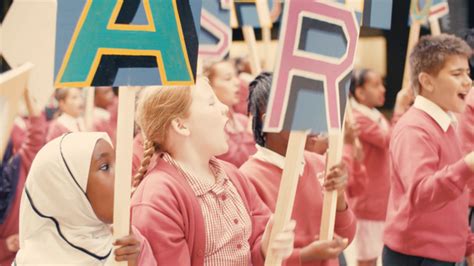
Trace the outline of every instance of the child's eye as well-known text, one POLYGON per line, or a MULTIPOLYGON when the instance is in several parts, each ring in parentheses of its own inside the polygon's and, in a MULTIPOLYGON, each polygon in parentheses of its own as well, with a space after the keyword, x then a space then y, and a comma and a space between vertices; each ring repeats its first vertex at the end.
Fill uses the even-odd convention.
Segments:
POLYGON ((110 167, 109 164, 102 164, 99 169, 102 171, 108 171, 110 167))

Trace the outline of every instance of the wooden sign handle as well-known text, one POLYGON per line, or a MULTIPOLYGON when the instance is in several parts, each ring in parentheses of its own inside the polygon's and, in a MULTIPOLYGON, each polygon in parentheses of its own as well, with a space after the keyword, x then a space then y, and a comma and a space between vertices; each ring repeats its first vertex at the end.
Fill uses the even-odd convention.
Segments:
POLYGON ((271 58, 271 28, 266 26, 261 28, 262 32, 262 38, 264 49, 264 54, 265 58, 264 65, 265 70, 269 71, 272 69, 270 65, 269 64, 269 58, 271 58))
POLYGON ((436 36, 441 34, 441 30, 439 20, 438 18, 434 17, 429 19, 431 34, 432 36, 436 36))
POLYGON ((244 39, 248 46, 250 54, 250 58, 252 75, 256 76, 260 73, 261 73, 262 69, 259 58, 257 48, 255 35, 253 27, 249 26, 243 26, 242 29, 244 37, 244 39))
POLYGON ((85 110, 85 114, 84 118, 87 131, 92 131, 93 129, 93 119, 94 105, 95 91, 95 87, 87 87, 86 90, 86 99, 85 110))
MULTIPOLYGON (((135 107, 136 87, 120 87, 119 92, 118 117, 117 125, 116 154, 116 160, 114 202, 114 216, 113 233, 114 239, 116 239, 129 235, 130 231, 130 206, 131 184, 133 139, 134 121, 135 107)), ((117 262, 113 260, 114 265, 126 266, 128 262, 117 262)))
POLYGON ((407 88, 409 86, 410 82, 410 69, 409 58, 412 51, 419 39, 421 25, 419 21, 415 20, 414 20, 410 28, 407 50, 405 64, 403 78, 402 87, 401 89, 407 88))
MULTIPOLYGON (((274 216, 274 222, 269 241, 268 248, 272 245, 274 239, 278 233, 282 232, 285 226, 290 220, 293 209, 294 201, 299 178, 302 171, 303 165, 302 163, 304 159, 303 155, 308 133, 307 131, 292 131, 289 137, 289 141, 286 153, 284 169, 283 170, 274 216)), ((281 265, 283 259, 274 255, 271 249, 268 249, 265 262, 265 266, 272 266, 281 265)))
MULTIPOLYGON (((334 236, 335 216, 336 215, 337 199, 338 193, 336 189, 331 191, 324 191, 323 208, 321 221, 320 234, 320 240, 332 240, 334 236)), ((329 129, 329 147, 327 155, 326 170, 327 174, 331 168, 341 162, 342 155, 343 142, 342 139, 343 137, 341 131, 337 129, 329 129)))

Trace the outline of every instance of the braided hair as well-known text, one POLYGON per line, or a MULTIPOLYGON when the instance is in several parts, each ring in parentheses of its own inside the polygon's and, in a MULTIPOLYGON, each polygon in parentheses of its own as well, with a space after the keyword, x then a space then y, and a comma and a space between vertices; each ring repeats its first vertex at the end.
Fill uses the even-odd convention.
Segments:
POLYGON ((267 72, 263 72, 255 78, 249 85, 248 107, 248 111, 252 118, 252 129, 255 140, 257 144, 261 146, 265 146, 265 133, 263 133, 263 125, 262 116, 266 111, 267 106, 270 92, 271 88, 272 78, 272 74, 267 72))

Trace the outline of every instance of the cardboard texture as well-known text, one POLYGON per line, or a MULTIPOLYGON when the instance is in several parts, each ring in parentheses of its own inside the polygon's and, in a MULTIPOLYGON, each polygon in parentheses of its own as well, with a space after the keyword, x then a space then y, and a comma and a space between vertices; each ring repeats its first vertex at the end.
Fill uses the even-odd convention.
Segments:
POLYGON ((199 57, 205 60, 222 60, 229 54, 230 46, 232 42, 232 30, 230 26, 230 9, 223 8, 219 0, 205 0, 203 3, 201 13, 201 24, 199 38, 199 57))
POLYGON ((133 85, 190 85, 194 83, 196 70, 199 26, 201 7, 201 0, 175 0, 171 1, 161 0, 132 0, 128 1, 80 0, 73 1, 65 0, 58 0, 55 70, 55 86, 62 87, 108 86, 133 85))
POLYGON ((23 96, 24 92, 27 87, 29 75, 33 68, 33 64, 29 63, 26 63, 16 68, 0 74, 0 158, 2 158, 6 147, 10 137, 10 133, 13 126, 14 120, 17 114, 20 100, 23 96))
POLYGON ((0 52, 9 65, 14 68, 29 61, 36 66, 31 72, 28 81, 28 87, 30 96, 37 102, 38 106, 45 106, 54 92, 53 78, 54 72, 54 63, 56 20, 57 5, 56 0, 14 0, 4 19, 2 26, 2 36, 0 52))

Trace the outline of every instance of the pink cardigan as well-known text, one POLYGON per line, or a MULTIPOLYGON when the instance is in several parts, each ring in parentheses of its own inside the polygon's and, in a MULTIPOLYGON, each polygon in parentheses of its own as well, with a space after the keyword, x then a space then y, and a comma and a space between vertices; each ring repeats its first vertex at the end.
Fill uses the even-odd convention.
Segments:
POLYGON ((27 123, 26 137, 23 142, 18 151, 14 156, 21 156, 21 164, 20 174, 13 203, 6 219, 3 224, 0 224, 0 265, 10 265, 15 257, 16 254, 9 251, 6 246, 6 239, 10 236, 19 233, 19 212, 21 196, 29 169, 34 158, 43 145, 45 141, 46 122, 45 117, 42 115, 38 117, 31 117, 27 123))
MULTIPOLYGON (((364 156, 362 162, 352 161, 351 173, 348 191, 351 191, 348 194, 351 206, 357 218, 361 219, 381 221, 385 220, 390 188, 389 179, 389 154, 388 152, 391 130, 385 131, 374 121, 354 108, 353 112, 354 118, 360 128, 359 138, 363 148, 364 156)), ((385 122, 390 126, 389 122, 385 122)))
MULTIPOLYGON (((322 188, 317 178, 318 173, 324 172, 324 157, 315 153, 305 151, 304 155, 305 161, 304 173, 299 179, 292 216, 292 219, 296 220, 294 251, 287 261, 288 265, 336 266, 339 265, 337 259, 321 261, 321 260, 303 264, 300 257, 301 248, 312 242, 319 233, 320 229, 323 200, 322 188)), ((282 173, 282 169, 270 163, 252 157, 240 167, 241 171, 252 181, 259 195, 271 210, 275 210, 282 173)), ((356 220, 350 208, 336 213, 335 233, 352 241, 356 228, 356 220)))
MULTIPOLYGON (((204 265, 205 233, 203 216, 196 197, 186 180, 173 166, 160 159, 154 168, 150 170, 148 174, 139 185, 132 198, 131 210, 132 216, 132 223, 149 242, 158 265, 204 265)), ((263 265, 264 261, 261 251, 261 238, 271 212, 259 198, 254 188, 248 180, 244 178, 234 165, 221 161, 224 170, 239 192, 252 220, 252 233, 249 241, 251 248, 252 261, 253 265, 263 265)))

